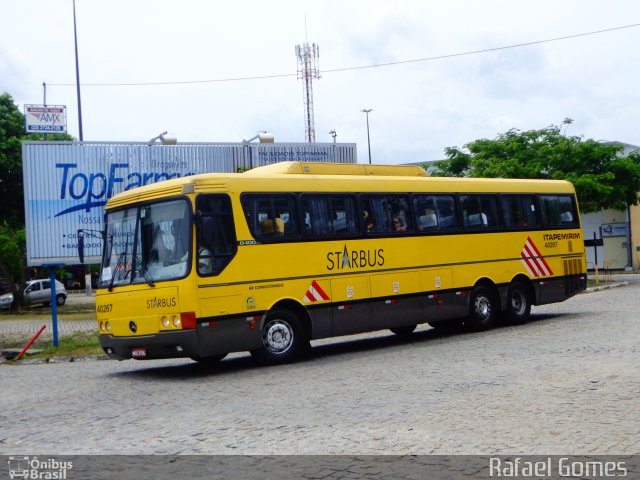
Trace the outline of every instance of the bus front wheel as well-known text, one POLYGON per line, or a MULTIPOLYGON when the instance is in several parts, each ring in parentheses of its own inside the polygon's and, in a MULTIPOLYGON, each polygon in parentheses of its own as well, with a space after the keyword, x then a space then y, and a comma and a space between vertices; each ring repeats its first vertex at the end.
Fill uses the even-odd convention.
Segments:
POLYGON ((299 319, 293 314, 285 310, 270 312, 266 317, 262 331, 262 346, 258 349, 250 351, 257 360, 271 364, 291 362, 300 356, 309 345, 309 341, 306 337, 299 319))
POLYGON ((490 288, 482 285, 477 285, 472 291, 470 299, 470 308, 469 315, 465 324, 472 330, 478 331, 487 330, 491 328, 495 325, 497 313, 497 306, 495 298, 490 288))
POLYGON ((407 336, 414 332, 417 326, 418 325, 414 324, 412 325, 397 327, 390 328, 390 331, 396 335, 401 336, 407 336))
POLYGON ((203 365, 214 365, 219 363, 222 359, 226 357, 226 353, 222 354, 220 354, 202 357, 191 357, 191 359, 203 365))

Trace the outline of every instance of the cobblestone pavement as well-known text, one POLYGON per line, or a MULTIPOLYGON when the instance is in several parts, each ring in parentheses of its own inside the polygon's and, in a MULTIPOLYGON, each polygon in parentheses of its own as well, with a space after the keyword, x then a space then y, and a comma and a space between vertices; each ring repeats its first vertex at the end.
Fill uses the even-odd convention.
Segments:
MULTIPOLYGON (((52 318, 46 318, 44 319, 35 319, 3 320, 0 321, 0 334, 4 333, 19 334, 35 334, 42 325, 47 325, 46 332, 52 332, 52 318)), ((57 319, 58 331, 60 335, 68 334, 76 332, 88 332, 93 331, 97 333, 97 324, 96 320, 73 320, 57 319)))
POLYGON ((444 335, 424 326, 407 340, 383 332, 316 343, 311 358, 293 365, 258 368, 247 355, 235 355, 209 370, 189 360, 147 361, 84 361, 75 363, 0 365, 0 454, 215 454, 277 455, 282 454, 504 454, 517 455, 640 454, 640 376, 637 369, 640 362, 640 286, 635 275, 628 286, 582 294, 563 303, 534 308, 532 321, 522 326, 502 327, 483 333, 444 335))
MULTIPOLYGON (((18 317, 12 317, 10 313, 4 313, 0 318, 0 334, 20 334, 33 335, 44 325, 48 326, 45 331, 48 333, 52 331, 52 320, 51 316, 47 317, 39 316, 36 318, 31 318, 27 312, 18 317)), ((97 331, 97 324, 95 320, 67 320, 59 317, 64 314, 65 307, 58 307, 58 333, 62 335, 78 332, 97 331)), ((95 296, 82 294, 68 294, 66 305, 86 305, 87 310, 95 310, 95 296)))

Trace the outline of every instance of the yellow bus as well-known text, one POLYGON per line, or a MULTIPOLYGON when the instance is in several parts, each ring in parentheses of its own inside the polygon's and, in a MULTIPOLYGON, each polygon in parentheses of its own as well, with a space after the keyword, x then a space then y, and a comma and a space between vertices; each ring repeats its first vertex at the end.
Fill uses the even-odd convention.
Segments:
POLYGON ((174 179, 126 191, 111 198, 106 206, 103 261, 96 301, 100 345, 114 359, 149 359, 187 357, 203 362, 216 362, 231 352, 248 351, 261 360, 272 363, 292 361, 308 349, 311 340, 385 329, 401 335, 410 334, 418 324, 429 323, 433 328, 486 330, 501 320, 519 323, 527 320, 532 306, 562 301, 586 289, 585 253, 574 187, 566 181, 441 178, 429 177, 421 167, 289 162, 283 162, 236 174, 206 174, 174 179))

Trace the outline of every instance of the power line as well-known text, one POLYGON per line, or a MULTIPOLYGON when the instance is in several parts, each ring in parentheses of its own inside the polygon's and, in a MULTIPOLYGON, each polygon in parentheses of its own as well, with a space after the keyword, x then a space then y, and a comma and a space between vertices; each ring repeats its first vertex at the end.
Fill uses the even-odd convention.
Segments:
POLYGON ((409 60, 390 62, 371 65, 324 70, 322 73, 329 73, 369 68, 389 66, 403 64, 438 60, 484 53, 522 47, 570 39, 609 32, 629 28, 639 27, 640 23, 589 32, 529 42, 504 46, 452 54, 409 60))
MULTIPOLYGON (((425 62, 474 55, 491 52, 517 48, 572 39, 626 29, 640 27, 640 23, 637 23, 628 25, 588 32, 510 45, 450 54, 415 59, 356 66, 322 70, 322 74, 383 67, 413 63, 425 62)), ((287 73, 283 74, 264 75, 240 77, 233 77, 218 79, 178 81, 152 82, 112 83, 83 83, 82 86, 89 87, 134 86, 156 86, 213 83, 271 79, 276 78, 295 77, 298 73, 287 73)), ((75 86, 75 84, 69 83, 47 83, 47 85, 54 86, 75 86)))

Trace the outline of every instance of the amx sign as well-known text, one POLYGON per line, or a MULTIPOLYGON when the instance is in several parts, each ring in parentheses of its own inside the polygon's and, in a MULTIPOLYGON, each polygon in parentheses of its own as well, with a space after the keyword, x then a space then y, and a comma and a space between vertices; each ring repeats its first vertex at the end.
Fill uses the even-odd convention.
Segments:
POLYGON ((66 106, 52 105, 54 106, 36 105, 24 105, 26 128, 26 133, 66 133, 66 106))
MULTIPOLYGON (((347 163, 356 163, 356 144, 250 144, 246 143, 224 144, 191 144, 165 145, 140 143, 72 142, 22 142, 27 244, 27 261, 29 266, 48 264, 79 264, 77 248, 77 229, 103 230, 104 208, 109 198, 120 192, 156 182, 207 172, 235 172, 258 166, 285 160, 307 160, 347 163)), ((100 238, 87 237, 85 241, 85 263, 99 263, 102 246, 100 238)))

